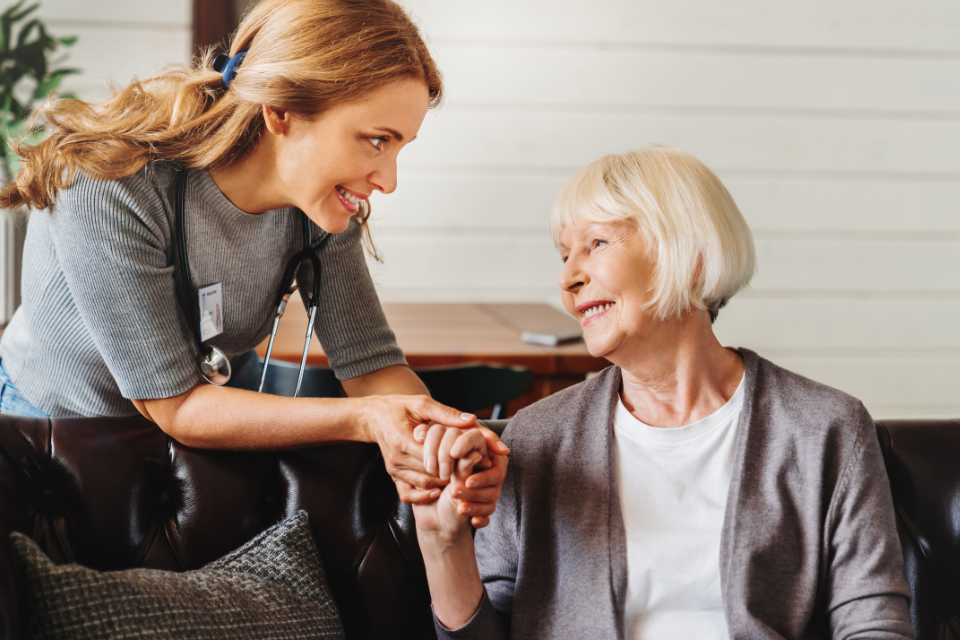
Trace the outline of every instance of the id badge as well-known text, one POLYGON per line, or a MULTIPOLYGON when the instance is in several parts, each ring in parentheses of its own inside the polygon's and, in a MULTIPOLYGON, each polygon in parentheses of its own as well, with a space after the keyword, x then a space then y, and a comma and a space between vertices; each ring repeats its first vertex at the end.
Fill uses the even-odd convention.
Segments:
POLYGON ((223 333, 224 314, 222 296, 222 283, 217 283, 198 289, 200 315, 200 331, 201 343, 223 333))

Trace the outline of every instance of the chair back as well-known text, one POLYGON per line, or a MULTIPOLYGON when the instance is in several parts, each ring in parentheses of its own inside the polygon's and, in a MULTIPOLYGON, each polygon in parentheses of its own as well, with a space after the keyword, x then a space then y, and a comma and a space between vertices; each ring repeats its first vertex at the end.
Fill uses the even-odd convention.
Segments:
POLYGON ((903 551, 906 576, 912 592, 911 615, 917 634, 917 640, 960 640, 960 420, 901 420, 878 422, 877 429, 891 488, 898 530, 903 551))
POLYGON ((490 418, 494 420, 505 417, 508 402, 528 392, 533 384, 533 373, 524 368, 477 364, 467 364, 452 367, 420 368, 414 370, 428 388, 433 398, 442 403, 463 411, 472 412, 492 408, 493 412, 490 418))
MULTIPOLYGON (((298 363, 293 363, 272 358, 268 367, 263 392, 273 395, 288 397, 293 397, 296 390, 300 367, 298 363)), ((308 365, 304 369, 304 376, 301 384, 300 397, 340 397, 342 388, 332 369, 308 365)), ((256 391, 259 389, 260 378, 264 361, 252 350, 235 358, 232 363, 233 372, 229 384, 232 387, 256 391)))

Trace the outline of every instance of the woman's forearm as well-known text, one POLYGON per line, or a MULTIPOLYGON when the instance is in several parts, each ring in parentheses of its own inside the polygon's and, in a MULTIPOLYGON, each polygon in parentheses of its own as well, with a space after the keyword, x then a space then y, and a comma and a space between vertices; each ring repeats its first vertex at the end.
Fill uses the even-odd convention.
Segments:
POLYGON ((429 391, 418 376, 409 368, 405 366, 390 366, 365 375, 340 382, 349 397, 358 397, 376 395, 403 394, 410 395, 429 395, 429 391))
POLYGON ((483 595, 483 586, 479 573, 472 536, 468 526, 466 530, 451 537, 433 532, 418 530, 418 538, 425 565, 434 611, 437 618, 446 628, 453 630, 460 628, 470 621, 476 612, 483 595))
POLYGON ((189 446, 200 448, 244 450, 284 449, 345 441, 375 442, 377 438, 368 428, 371 421, 368 414, 378 402, 373 398, 362 400, 358 398, 379 395, 427 395, 427 391, 418 377, 407 367, 393 366, 345 381, 343 385, 350 398, 290 398, 201 383, 184 394, 166 399, 134 401, 140 411, 178 441, 189 446))
POLYGON ((345 398, 289 398, 233 388, 199 384, 191 390, 174 398, 138 402, 142 412, 172 437, 185 445, 198 448, 240 450, 287 449, 341 441, 372 441, 372 436, 367 432, 363 415, 369 400, 345 398))
MULTIPOLYGON (((471 525, 471 516, 480 513, 487 515, 492 514, 492 509, 477 512, 473 505, 464 503, 460 498, 477 464, 488 451, 481 430, 475 429, 458 434, 452 443, 447 442, 449 433, 457 434, 455 429, 448 429, 444 435, 439 448, 449 447, 448 454, 455 457, 450 484, 445 487, 437 500, 429 504, 415 505, 413 511, 417 526, 417 536, 424 562, 435 615, 442 626, 453 631, 469 623, 477 612, 483 598, 484 590, 476 557, 471 525)), ((428 446, 436 448, 437 444, 428 437, 428 446)), ((435 426, 432 431, 443 431, 443 427, 435 426)))

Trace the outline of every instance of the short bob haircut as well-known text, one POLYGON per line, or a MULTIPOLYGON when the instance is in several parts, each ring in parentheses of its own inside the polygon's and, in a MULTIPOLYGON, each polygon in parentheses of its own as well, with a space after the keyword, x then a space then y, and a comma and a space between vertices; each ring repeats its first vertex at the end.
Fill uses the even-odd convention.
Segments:
POLYGON ((712 321, 730 298, 749 283, 755 271, 755 250, 750 230, 732 197, 716 175, 701 162, 686 152, 665 146, 654 146, 635 151, 602 157, 578 172, 561 191, 552 210, 551 231, 557 245, 566 226, 592 222, 627 222, 635 225, 645 243, 648 256, 656 267, 646 311, 661 320, 680 316, 692 308, 708 310, 712 321))

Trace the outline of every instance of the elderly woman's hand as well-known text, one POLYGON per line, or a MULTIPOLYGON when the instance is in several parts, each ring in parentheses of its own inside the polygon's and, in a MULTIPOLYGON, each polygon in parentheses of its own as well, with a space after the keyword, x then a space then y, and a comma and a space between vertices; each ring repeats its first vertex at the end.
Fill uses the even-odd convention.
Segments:
POLYGON ((488 524, 499 497, 507 463, 506 456, 489 456, 484 432, 479 427, 465 431, 434 425, 427 432, 424 448, 425 455, 439 461, 434 463, 437 469, 442 464, 445 478, 449 483, 431 504, 414 504, 414 512, 418 529, 446 536, 455 536, 469 530, 471 524, 478 528, 488 524), (473 473, 478 469, 485 469, 490 478, 501 478, 495 485, 478 487, 480 474, 473 473))

